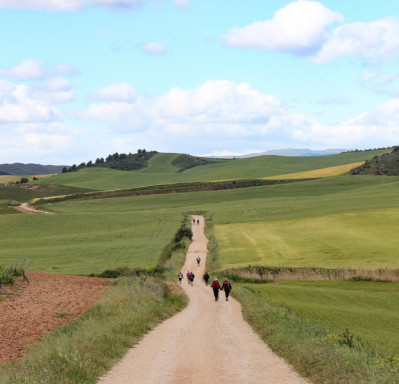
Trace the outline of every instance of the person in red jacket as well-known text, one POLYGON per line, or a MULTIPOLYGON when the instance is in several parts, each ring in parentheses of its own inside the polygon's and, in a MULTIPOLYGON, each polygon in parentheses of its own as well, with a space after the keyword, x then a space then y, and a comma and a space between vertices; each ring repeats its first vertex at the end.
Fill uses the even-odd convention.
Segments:
POLYGON ((227 278, 224 281, 221 289, 224 290, 225 293, 226 301, 228 301, 229 295, 232 288, 230 283, 227 278))
POLYGON ((216 277, 215 277, 212 283, 211 287, 212 287, 215 298, 215 301, 218 301, 219 297, 220 284, 219 283, 216 277))

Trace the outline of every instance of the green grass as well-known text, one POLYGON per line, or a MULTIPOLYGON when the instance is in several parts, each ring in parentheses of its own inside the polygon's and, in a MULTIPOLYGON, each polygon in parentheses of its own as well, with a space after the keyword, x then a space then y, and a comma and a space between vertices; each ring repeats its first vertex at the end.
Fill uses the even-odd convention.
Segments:
MULTIPOLYGON (((279 306, 270 305, 260 292, 254 292, 252 285, 249 289, 236 284, 233 288, 234 297, 238 298, 242 304, 244 317, 272 350, 289 362, 296 370, 315 384, 390 384, 397 383, 399 378, 399 360, 386 359, 377 352, 367 348, 363 348, 361 344, 350 340, 351 334, 347 335, 342 334, 332 338, 327 329, 311 323, 283 305, 279 306)), ((322 309, 319 305, 314 307, 317 314, 322 309)), ((341 294, 341 298, 346 296, 341 294)), ((257 289, 261 287, 253 287, 257 289)))
POLYGON ((245 266, 249 264, 254 265, 282 266, 299 267, 308 266, 330 268, 356 268, 361 267, 369 269, 384 268, 388 266, 395 269, 399 269, 399 259, 396 254, 399 247, 399 239, 392 234, 399 217, 399 208, 387 208, 321 216, 317 217, 270 221, 251 223, 241 223, 215 226, 215 232, 220 246, 220 264, 225 268, 245 266))
POLYGON ((159 154, 150 159, 148 167, 137 171, 122 171, 99 168, 88 168, 76 172, 58 175, 37 181, 42 185, 49 184, 66 185, 101 190, 111 190, 128 188, 151 185, 206 181, 214 181, 230 179, 251 179, 268 177, 293 173, 302 172, 354 163, 366 160, 387 151, 373 151, 346 153, 335 155, 316 157, 298 157, 262 156, 229 160, 193 168, 181 172, 171 163, 180 155, 176 154, 159 154))
POLYGON ((93 200, 83 203, 57 205, 58 213, 53 215, 34 214, 4 215, 0 216, 0 241, 2 245, 0 249, 0 259, 2 263, 7 264, 27 258, 35 260, 30 269, 37 271, 48 271, 71 274, 82 274, 99 273, 106 269, 113 269, 120 266, 143 267, 157 266, 163 247, 169 242, 180 225, 184 216, 170 212, 152 211, 150 207, 145 211, 137 212, 136 202, 125 199, 93 200))
POLYGON ((374 346, 387 357, 399 356, 399 335, 397 327, 399 323, 399 284, 395 283, 361 282, 323 281, 319 282, 279 282, 264 284, 244 284, 244 286, 266 301, 270 305, 292 311, 301 318, 314 325, 318 325, 326 329, 331 334, 338 335, 344 333, 346 328, 368 346, 374 346))
MULTIPOLYGON (((298 265, 313 265, 319 256, 326 263, 343 265, 393 267, 395 254, 390 244, 396 244, 395 236, 397 211, 399 204, 399 179, 394 177, 345 176, 298 183, 231 190, 199 192, 66 202, 46 205, 46 208, 56 210, 57 215, 0 215, 0 258, 4 264, 25 258, 34 259, 33 269, 43 271, 50 267, 56 272, 84 274, 95 273, 125 265, 144 267, 157 265, 163 247, 170 241, 187 212, 208 212, 218 233, 228 235, 229 229, 234 229, 225 243, 218 244, 223 266, 241 266, 246 259, 250 264, 255 253, 251 252, 250 244, 239 232, 240 225, 254 229, 250 234, 260 244, 258 248, 266 246, 275 247, 275 256, 285 248, 261 238, 263 227, 267 228, 273 235, 284 240, 294 254, 301 254, 301 261, 291 257, 290 263, 296 261, 298 265), (233 241, 233 237, 247 247, 230 259, 226 258, 230 253, 225 245, 233 241), (329 227, 337 229, 333 238, 328 232, 329 227), (381 246, 385 253, 372 253, 381 246), (363 253, 356 251, 355 246, 359 246, 363 253), (370 251, 362 244, 370 244, 370 251), (340 230, 339 225, 344 225, 345 231, 340 230)), ((216 241, 225 241, 221 235, 216 241)))
POLYGON ((78 187, 51 185, 40 185, 35 188, 27 189, 20 187, 5 187, 2 185, 0 185, 0 200, 14 200, 20 202, 27 202, 34 198, 38 198, 48 196, 64 195, 76 193, 88 192, 92 190, 78 187))

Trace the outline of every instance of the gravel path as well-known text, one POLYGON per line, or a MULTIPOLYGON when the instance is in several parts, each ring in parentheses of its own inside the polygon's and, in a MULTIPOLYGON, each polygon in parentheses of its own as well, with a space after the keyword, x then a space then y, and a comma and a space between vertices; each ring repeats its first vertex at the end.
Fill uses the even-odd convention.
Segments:
MULTIPOLYGON (((207 251, 207 239, 204 233, 204 219, 201 215, 192 217, 200 222, 192 226, 194 235, 193 241, 188 250, 185 264, 182 270, 184 277, 182 287, 189 297, 189 305, 183 311, 164 322, 144 337, 134 348, 130 349, 121 362, 115 365, 108 374, 99 380, 98 384, 202 384, 208 382, 222 382, 246 384, 304 384, 308 382, 299 376, 285 361, 274 354, 252 330, 242 317, 240 304, 232 298, 227 302, 222 291, 218 302, 215 303, 211 287, 206 287, 202 279, 207 251), (196 275, 193 286, 188 285, 185 275, 188 269, 196 275), (201 256, 201 267, 197 266, 196 257, 201 256)), ((224 276, 218 276, 220 282, 224 276)))

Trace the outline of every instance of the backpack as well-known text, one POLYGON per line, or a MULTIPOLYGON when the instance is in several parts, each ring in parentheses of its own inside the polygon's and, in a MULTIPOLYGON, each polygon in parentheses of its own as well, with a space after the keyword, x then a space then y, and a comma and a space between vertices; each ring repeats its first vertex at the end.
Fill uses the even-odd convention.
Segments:
POLYGON ((225 280, 223 284, 223 286, 224 290, 228 290, 227 291, 231 290, 231 286, 229 281, 227 280, 225 280))

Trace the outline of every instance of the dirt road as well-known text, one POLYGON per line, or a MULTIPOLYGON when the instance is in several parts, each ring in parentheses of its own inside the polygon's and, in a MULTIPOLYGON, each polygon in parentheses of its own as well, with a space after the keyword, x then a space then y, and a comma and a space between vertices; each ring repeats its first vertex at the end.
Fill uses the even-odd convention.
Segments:
MULTIPOLYGON (((207 251, 207 239, 204 233, 204 219, 200 216, 193 217, 200 222, 192 226, 194 235, 193 241, 188 250, 185 264, 181 271, 186 278, 181 283, 190 300, 186 309, 160 325, 142 339, 140 343, 129 351, 122 360, 106 375, 97 384, 201 384, 209 382, 222 382, 246 384, 303 384, 307 382, 296 374, 285 361, 275 355, 252 330, 242 317, 240 304, 232 298, 227 302, 222 291, 219 301, 215 303, 211 287, 206 287, 202 279, 207 251), (187 284, 186 274, 187 270, 193 271, 195 275, 194 286, 187 284), (202 257, 201 266, 197 267, 196 256, 202 257)), ((221 281, 224 276, 217 276, 221 281)))
POLYGON ((30 213, 37 213, 52 214, 52 212, 45 211, 43 210, 39 210, 32 208, 28 206, 28 203, 23 203, 19 206, 13 207, 14 208, 17 210, 21 211, 19 212, 30 213))

